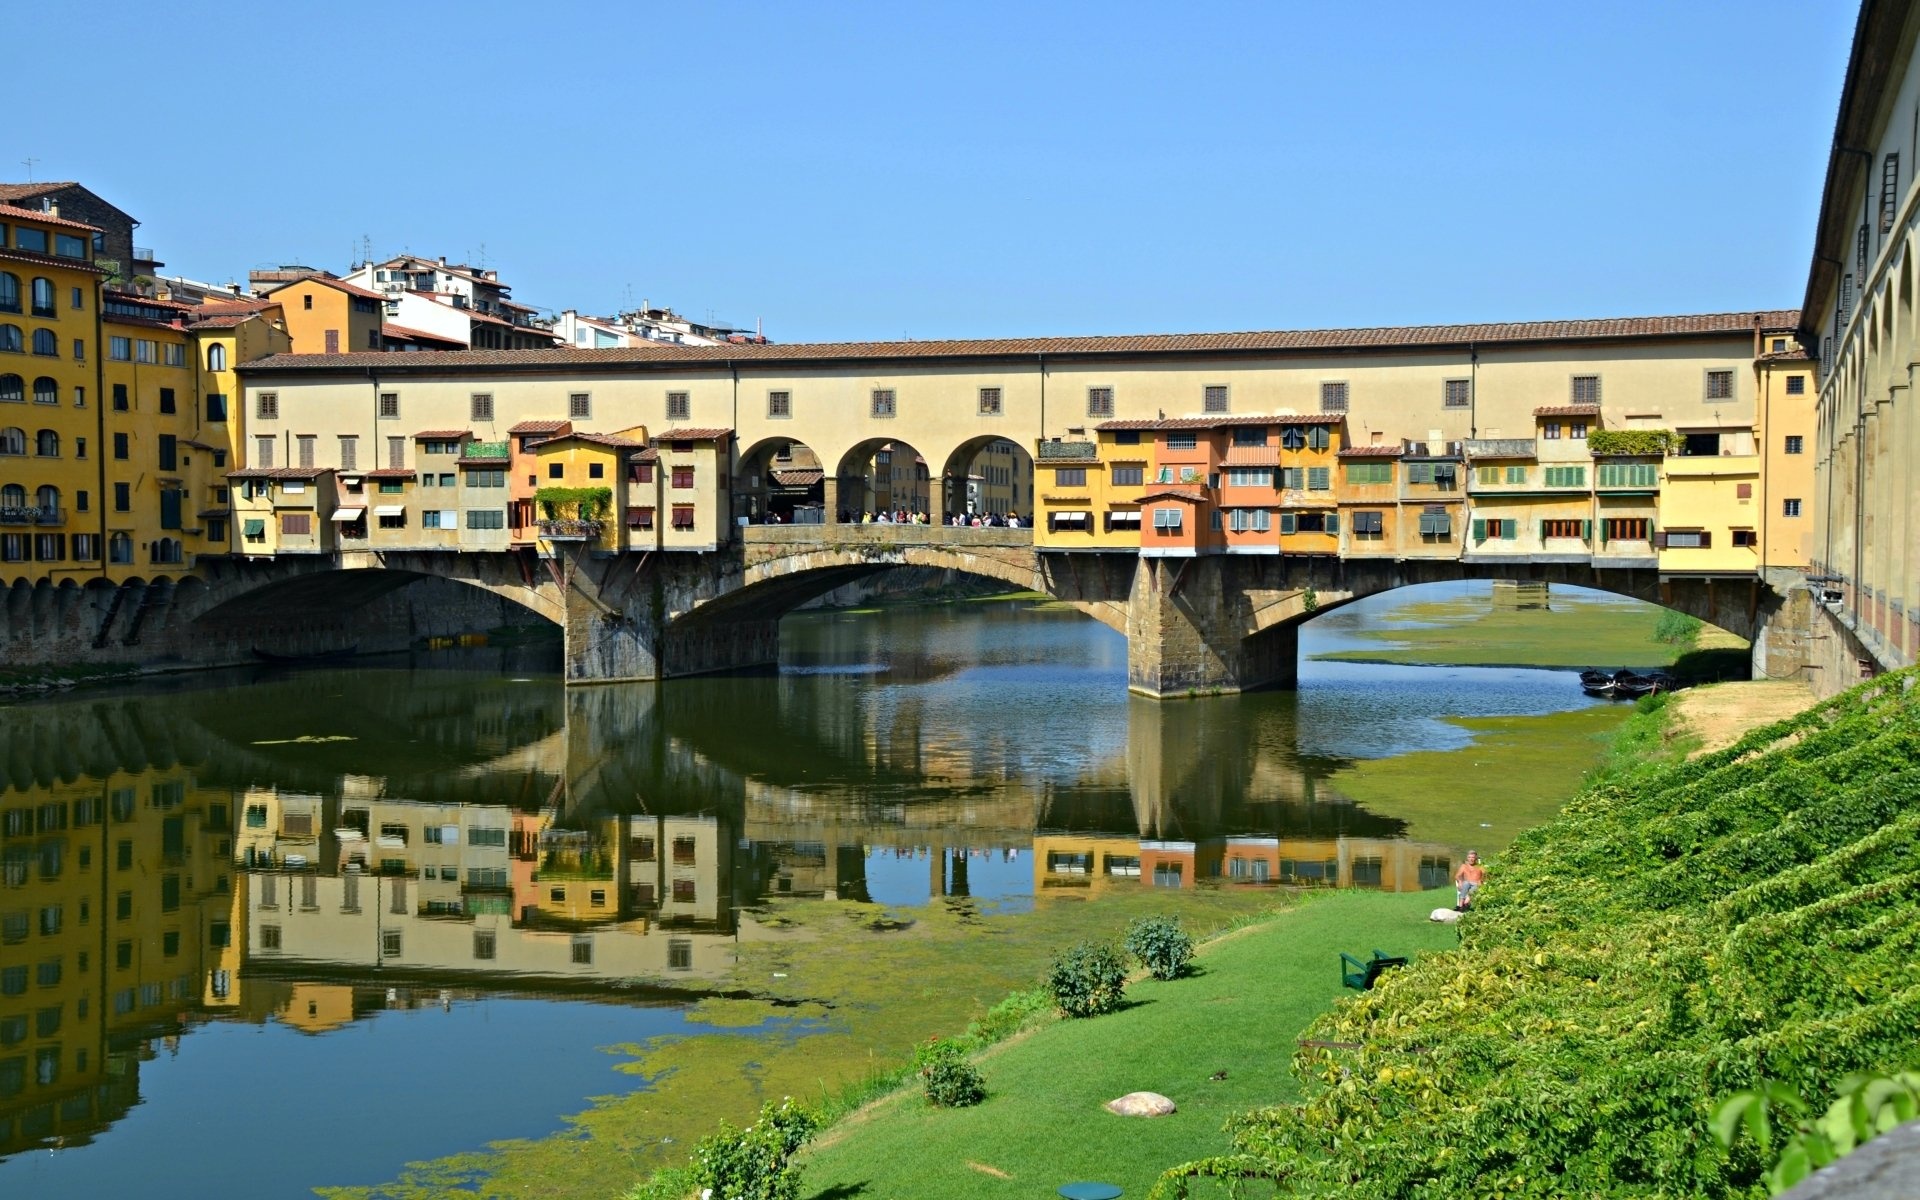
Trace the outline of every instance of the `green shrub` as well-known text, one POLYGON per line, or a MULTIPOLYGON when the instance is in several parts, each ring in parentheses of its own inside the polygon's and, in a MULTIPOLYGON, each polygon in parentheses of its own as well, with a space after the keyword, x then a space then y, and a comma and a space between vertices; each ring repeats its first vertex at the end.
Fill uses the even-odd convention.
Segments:
POLYGON ((1593 455, 1662 456, 1679 443, 1679 436, 1671 431, 1658 429, 1597 429, 1589 432, 1587 450, 1593 455))
POLYGON ((1140 961, 1156 979, 1166 980, 1176 979, 1187 972, 1194 954, 1194 941, 1181 927, 1177 917, 1150 916, 1137 919, 1129 925, 1125 943, 1126 950, 1140 961))
POLYGON ((743 1130, 723 1122, 719 1131, 703 1139, 695 1149, 692 1176, 697 1187, 711 1189, 716 1200, 798 1200, 799 1172, 791 1161, 796 1152, 819 1131, 822 1122, 817 1114, 789 1098, 765 1104, 757 1121, 743 1130))
POLYGON ((1054 959, 1047 982, 1055 1003, 1067 1016, 1089 1017, 1115 1010, 1123 1001, 1127 970, 1124 957, 1112 945, 1082 941, 1054 959))
POLYGON ((1669 645, 1692 644, 1704 625, 1701 619, 1669 609, 1662 612, 1655 629, 1655 639, 1669 645))
POLYGON ((978 1104, 987 1097, 984 1078, 967 1057, 966 1049, 960 1040, 941 1038, 925 1043, 916 1053, 916 1062, 926 1096, 932 1103, 944 1107, 966 1107, 978 1104))

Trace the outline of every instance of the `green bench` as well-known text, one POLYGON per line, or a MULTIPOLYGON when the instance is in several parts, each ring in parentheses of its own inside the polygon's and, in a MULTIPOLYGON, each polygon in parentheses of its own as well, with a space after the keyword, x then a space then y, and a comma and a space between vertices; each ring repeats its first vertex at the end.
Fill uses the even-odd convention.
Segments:
POLYGON ((1408 965, 1409 959, 1405 956, 1391 956, 1376 948, 1370 960, 1364 961, 1340 951, 1341 967, 1341 979, 1343 986, 1361 990, 1369 990, 1382 973, 1389 969, 1408 965))

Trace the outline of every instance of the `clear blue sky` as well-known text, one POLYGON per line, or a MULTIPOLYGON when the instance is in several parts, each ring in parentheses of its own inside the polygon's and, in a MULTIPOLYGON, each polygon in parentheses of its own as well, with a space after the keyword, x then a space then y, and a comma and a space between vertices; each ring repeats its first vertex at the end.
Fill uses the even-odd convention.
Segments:
POLYGON ((527 304, 604 313, 641 298, 749 325, 780 341, 1311 327, 1728 310, 1798 305, 1855 8, 1852 3, 1382 4, 438 4, 348 2, 164 10, 129 2, 88 5, 87 46, 128 68, 120 85, 49 59, 59 102, 21 107, 0 140, 0 175, 79 179, 134 214, 172 272, 221 282, 263 263, 298 262, 344 270, 367 237, 377 258, 401 251, 487 259, 527 304))

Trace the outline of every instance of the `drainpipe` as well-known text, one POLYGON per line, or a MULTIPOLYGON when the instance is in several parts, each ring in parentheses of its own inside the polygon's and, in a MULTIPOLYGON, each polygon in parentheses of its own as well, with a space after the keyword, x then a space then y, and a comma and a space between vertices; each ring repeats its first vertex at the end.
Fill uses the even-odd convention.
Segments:
POLYGON ((1469 438, 1477 438, 1477 373, 1478 359, 1477 346, 1470 342, 1469 346, 1470 368, 1469 393, 1469 438))
POLYGON ((104 375, 107 347, 104 331, 104 310, 105 287, 103 278, 96 277, 94 287, 96 392, 95 397, 96 431, 94 447, 97 479, 97 545, 100 578, 105 579, 109 576, 109 548, 107 534, 107 518, 110 504, 106 465, 109 453, 107 442, 106 417, 109 400, 104 375))

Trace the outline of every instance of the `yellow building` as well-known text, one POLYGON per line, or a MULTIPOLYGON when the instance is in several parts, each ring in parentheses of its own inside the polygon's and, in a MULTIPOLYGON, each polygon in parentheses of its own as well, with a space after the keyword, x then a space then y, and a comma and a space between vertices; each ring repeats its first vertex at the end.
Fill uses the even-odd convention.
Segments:
POLYGON ((92 263, 100 230, 50 213, 0 203, 0 580, 54 580, 99 574, 103 567, 102 430, 98 392, 100 348, 97 344, 102 271, 92 263))
POLYGON ((191 446, 209 457, 213 470, 200 489, 188 495, 189 514, 204 526, 201 553, 229 553, 237 550, 238 535, 232 521, 232 501, 225 471, 246 462, 246 411, 241 401, 237 365, 272 355, 290 353, 291 343, 279 305, 262 300, 202 305, 185 315, 193 338, 192 352, 198 367, 198 425, 191 446))
POLYGON ((237 530, 236 553, 249 557, 329 553, 337 547, 333 516, 338 510, 334 472, 326 469, 293 467, 250 467, 229 471, 227 475, 232 492, 234 519, 237 530))
POLYGON ((1758 387, 1754 433, 1761 460, 1756 500, 1759 567, 1805 569, 1812 563, 1815 524, 1811 510, 1815 491, 1815 445, 1817 434, 1817 387, 1814 375, 1816 364, 1799 346, 1785 338, 1777 338, 1779 349, 1769 349, 1756 363, 1758 387))
POLYGON ((286 284, 269 292, 270 298, 280 304, 294 354, 338 354, 362 351, 381 351, 385 296, 333 278, 311 275, 286 284))
MULTIPOLYGON (((663 519, 658 521, 660 550, 711 551, 732 540, 731 458, 733 433, 727 428, 673 428, 652 439, 650 449, 656 454, 654 503, 663 519)), ((637 496, 628 503, 637 505, 646 503, 637 496)))
POLYGON ((531 494, 538 516, 539 537, 544 544, 562 541, 577 544, 593 551, 616 552, 627 547, 622 522, 617 516, 629 508, 629 459, 632 454, 647 447, 645 427, 635 427, 617 434, 570 432, 559 434, 538 443, 534 450, 537 486, 531 494))
POLYGON ((196 554, 227 549, 227 529, 223 519, 202 520, 195 499, 212 498, 211 487, 223 485, 228 453, 206 438, 198 396, 200 372, 194 336, 185 328, 188 306, 109 289, 102 294, 102 329, 106 347, 103 365, 105 440, 103 445, 108 577, 116 580, 179 577, 190 571, 196 554))

